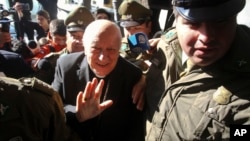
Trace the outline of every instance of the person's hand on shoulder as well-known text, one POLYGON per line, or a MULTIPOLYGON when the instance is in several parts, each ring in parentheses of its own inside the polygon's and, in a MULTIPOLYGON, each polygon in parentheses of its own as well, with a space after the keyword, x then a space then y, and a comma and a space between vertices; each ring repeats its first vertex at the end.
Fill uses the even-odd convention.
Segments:
POLYGON ((88 82, 85 88, 84 92, 82 92, 82 91, 78 93, 76 104, 76 118, 77 118, 79 122, 83 122, 87 120, 95 117, 100 114, 106 109, 110 107, 113 103, 113 101, 111 100, 107 100, 102 103, 100 103, 100 98, 102 93, 102 89, 104 85, 104 80, 101 80, 98 84, 98 80, 95 78, 91 81, 93 82, 88 82))
POLYGON ((132 95, 134 105, 135 104, 137 104, 137 109, 142 111, 144 107, 145 100, 144 91, 145 93, 146 81, 146 76, 144 75, 142 75, 141 79, 137 82, 133 88, 132 95))
POLYGON ((157 49, 157 45, 159 42, 161 38, 151 38, 153 39, 149 39, 150 49, 148 51, 149 54, 151 54, 157 49))

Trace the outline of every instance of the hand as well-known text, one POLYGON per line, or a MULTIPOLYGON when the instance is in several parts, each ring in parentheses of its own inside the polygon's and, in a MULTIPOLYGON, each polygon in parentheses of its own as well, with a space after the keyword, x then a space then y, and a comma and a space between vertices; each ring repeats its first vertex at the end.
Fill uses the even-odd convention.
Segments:
POLYGON ((144 106, 145 100, 144 91, 145 93, 146 81, 146 76, 144 75, 142 75, 141 79, 137 82, 133 88, 132 93, 133 103, 136 104, 137 102, 137 109, 142 111, 144 106))
POLYGON ((149 54, 151 54, 157 49, 157 45, 159 42, 161 38, 154 38, 149 40, 150 48, 148 51, 149 54))
POLYGON ((76 116, 79 122, 83 122, 87 120, 95 117, 100 114, 106 109, 110 107, 113 103, 113 101, 111 100, 104 101, 104 102, 100 104, 100 98, 102 93, 102 89, 104 85, 104 80, 101 80, 98 84, 98 80, 95 78, 91 81, 93 82, 88 82, 85 88, 84 92, 79 92, 78 97, 77 95, 76 110, 76 116))
POLYGON ((18 2, 17 1, 13 7, 17 12, 19 12, 23 10, 22 7, 22 3, 18 2))

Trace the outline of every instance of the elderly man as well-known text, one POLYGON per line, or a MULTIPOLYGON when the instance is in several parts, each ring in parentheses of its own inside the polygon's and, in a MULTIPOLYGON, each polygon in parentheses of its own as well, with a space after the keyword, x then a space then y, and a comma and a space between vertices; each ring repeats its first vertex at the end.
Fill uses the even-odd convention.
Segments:
POLYGON ((119 27, 112 21, 99 19, 89 24, 85 31, 83 38, 84 42, 85 52, 80 52, 67 55, 59 58, 57 64, 55 78, 52 84, 53 88, 60 93, 64 103, 68 124, 81 136, 83 140, 94 140, 98 141, 117 140, 122 140, 126 141, 131 140, 139 141, 144 140, 143 113, 136 108, 136 104, 133 103, 132 95, 133 87, 138 83, 142 76, 141 70, 118 55, 121 44, 121 35, 119 27), (78 109, 83 106, 86 110, 79 112, 78 109), (100 81, 99 85, 97 86, 98 81, 100 81))

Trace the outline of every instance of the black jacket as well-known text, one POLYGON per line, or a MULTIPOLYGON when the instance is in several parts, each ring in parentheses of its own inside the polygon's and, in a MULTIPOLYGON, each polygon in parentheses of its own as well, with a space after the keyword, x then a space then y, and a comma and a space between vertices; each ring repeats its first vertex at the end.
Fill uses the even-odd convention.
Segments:
MULTIPOLYGON (((113 71, 105 79, 104 77, 105 83, 101 100, 102 101, 107 89, 107 95, 106 99, 110 99, 114 102, 112 106, 106 110, 100 115, 83 123, 78 123, 76 119, 67 117, 67 121, 70 126, 81 136, 83 140, 106 141, 120 140, 129 141, 137 141, 144 140, 143 129, 144 129, 143 124, 142 113, 136 109, 136 105, 132 101, 132 89, 134 85, 140 78, 142 73, 139 68, 128 62, 124 58, 119 57, 117 64, 113 71)), ((79 91, 83 91, 87 82, 93 80, 91 79, 95 76, 90 69, 86 58, 83 53, 74 53, 58 58, 54 82, 52 84, 53 88, 54 88, 59 92, 63 99, 65 105, 76 105, 76 98, 79 91)))

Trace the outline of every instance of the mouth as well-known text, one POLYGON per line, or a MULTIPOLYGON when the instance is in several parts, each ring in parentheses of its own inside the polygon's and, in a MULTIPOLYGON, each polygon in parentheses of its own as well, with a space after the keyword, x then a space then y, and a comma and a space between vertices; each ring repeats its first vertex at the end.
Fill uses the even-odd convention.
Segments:
POLYGON ((97 65, 103 68, 109 65, 107 64, 109 63, 96 63, 97 65))
POLYGON ((203 58, 204 57, 209 57, 214 55, 217 51, 215 48, 208 48, 210 49, 204 48, 198 48, 200 49, 195 49, 194 54, 195 56, 203 58))

